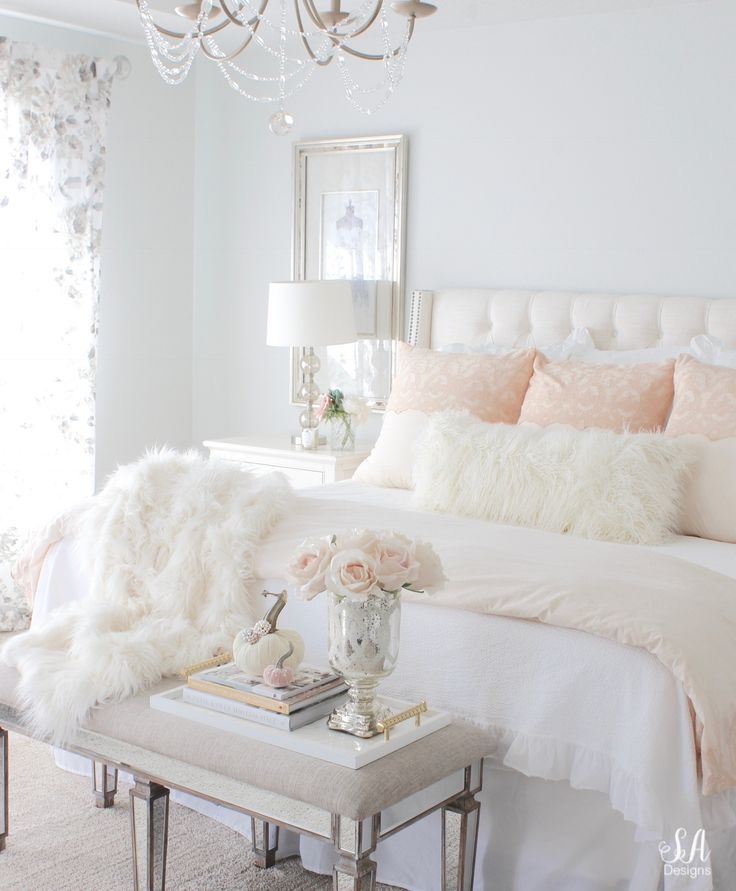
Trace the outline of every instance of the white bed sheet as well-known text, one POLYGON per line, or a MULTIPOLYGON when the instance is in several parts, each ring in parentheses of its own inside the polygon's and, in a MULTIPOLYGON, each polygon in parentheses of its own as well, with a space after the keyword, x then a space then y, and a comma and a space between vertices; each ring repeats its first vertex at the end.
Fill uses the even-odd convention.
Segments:
MULTIPOLYGON (((678 536, 672 541, 663 545, 647 548, 653 551, 664 553, 736 578, 736 544, 716 541, 687 536, 678 536)), ((318 489, 302 490, 303 494, 332 501, 339 497, 349 500, 357 500, 362 504, 401 510, 411 510, 412 492, 402 489, 385 488, 367 485, 349 480, 318 489)))
MULTIPOLYGON (((482 801, 478 888, 514 891, 602 891, 606 889, 655 890, 662 870, 656 843, 679 827, 730 827, 735 812, 729 795, 710 802, 703 814, 694 767, 689 705, 679 684, 651 654, 578 632, 544 625, 408 603, 403 606, 401 655, 396 671, 383 685, 384 691, 408 698, 426 696, 435 707, 445 708, 498 730, 497 760, 489 763, 482 801)), ((303 494, 320 501, 319 520, 340 528, 349 525, 393 526, 410 532, 419 519, 408 510, 410 493, 343 483, 303 494)), ((420 823, 381 846, 378 853, 380 880, 423 891, 436 888, 438 827, 420 823)), ((46 560, 33 621, 41 621, 50 609, 83 595, 87 589, 69 542, 63 542, 46 560)), ((282 619, 305 636, 308 661, 324 661, 325 598, 307 604, 292 599, 282 619)), ((736 577, 736 545, 682 538, 662 548, 669 554, 736 577)), ((295 529, 315 528, 296 511, 258 560, 265 576, 273 578, 284 563, 283 548, 295 529)), ((731 888, 736 871, 734 832, 711 833, 718 889, 731 888)), ((303 839, 300 848, 305 866, 322 872, 330 869, 332 856, 328 847, 303 839)), ((437 543, 443 539, 443 517, 423 516, 421 535, 437 543)), ((217 814, 214 806, 199 802, 196 806, 248 834, 247 822, 232 814, 217 814)), ((668 882, 667 887, 697 891, 711 887, 708 876, 668 882)), ((489 524, 463 520, 463 535, 478 536, 479 547, 489 524)), ((287 854, 295 850, 294 838, 282 839, 287 854)))

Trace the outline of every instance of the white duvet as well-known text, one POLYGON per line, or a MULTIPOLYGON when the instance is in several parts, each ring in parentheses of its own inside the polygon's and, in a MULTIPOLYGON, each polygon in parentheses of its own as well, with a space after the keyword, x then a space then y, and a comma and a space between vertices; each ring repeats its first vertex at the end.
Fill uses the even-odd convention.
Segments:
MULTIPOLYGON (((427 604, 404 604, 400 659, 394 674, 382 684, 383 691, 405 698, 427 698, 433 706, 449 710, 494 730, 497 760, 529 776, 568 781, 572 787, 605 793, 613 808, 638 827, 638 836, 648 854, 637 864, 620 864, 621 885, 614 883, 615 863, 608 878, 578 886, 549 881, 539 887, 656 888, 660 864, 655 844, 683 827, 690 837, 701 826, 713 831, 736 827, 736 794, 730 792, 708 798, 700 797, 688 698, 672 674, 649 653, 578 631, 549 627, 542 624, 441 608, 427 604)), ((409 510, 410 493, 344 483, 308 492, 295 511, 260 550, 256 569, 261 578, 278 584, 296 538, 351 526, 394 528, 416 535, 418 517, 409 510)), ((306 603, 291 599, 281 623, 299 629, 306 639, 308 661, 325 661, 325 598, 306 603)), ((682 539, 659 550, 736 578, 736 546, 691 539, 682 539)), ((70 580, 74 566, 57 567, 57 579, 66 574, 68 585, 47 584, 54 572, 54 561, 69 560, 62 549, 49 559, 38 595, 36 619, 84 587, 84 579, 70 580)), ((443 517, 421 514, 421 536, 435 544, 452 576, 452 556, 443 552, 443 517)), ((483 861, 484 840, 480 840, 479 889, 534 887, 509 878, 494 885, 500 874, 483 861)), ((490 524, 464 519, 463 535, 477 544, 478 573, 485 573, 483 542, 490 524)), ((666 881, 666 887, 698 890, 712 887, 709 875, 666 881)), ((555 856, 535 853, 540 863, 555 856)), ((430 885, 406 883, 408 887, 427 889, 430 885)), ((401 881, 395 872, 382 880, 401 881)))

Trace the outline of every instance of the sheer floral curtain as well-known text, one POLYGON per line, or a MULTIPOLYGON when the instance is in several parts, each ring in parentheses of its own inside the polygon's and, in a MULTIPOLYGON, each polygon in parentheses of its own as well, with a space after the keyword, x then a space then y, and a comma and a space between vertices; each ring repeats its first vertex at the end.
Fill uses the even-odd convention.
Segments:
POLYGON ((9 572, 21 542, 31 529, 47 521, 51 514, 92 493, 94 482, 94 383, 106 127, 116 63, 49 50, 0 38, 0 631, 26 626, 30 612, 9 572))

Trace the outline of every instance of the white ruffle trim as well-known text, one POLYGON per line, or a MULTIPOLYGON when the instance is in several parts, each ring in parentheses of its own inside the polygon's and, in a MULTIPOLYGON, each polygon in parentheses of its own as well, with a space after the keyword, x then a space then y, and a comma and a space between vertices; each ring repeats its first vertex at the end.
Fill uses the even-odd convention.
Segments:
MULTIPOLYGON (((600 792, 607 796, 612 808, 637 827, 636 840, 641 842, 656 841, 669 836, 680 824, 678 816, 665 814, 660 800, 653 787, 639 777, 632 774, 620 766, 610 754, 589 749, 568 741, 534 736, 518 731, 478 722, 473 722, 493 736, 496 746, 492 759, 527 776, 548 780, 564 780, 574 789, 600 792)), ((736 789, 731 789, 714 796, 699 796, 703 827, 710 832, 736 828, 736 789)))
POLYGON ((731 788, 716 795, 706 796, 701 796, 701 810, 703 818, 703 827, 708 831, 717 831, 736 828, 736 789, 731 788))
POLYGON ((666 837, 669 821, 663 813, 661 803, 653 788, 615 763, 610 754, 591 750, 571 742, 529 735, 522 732, 478 722, 472 722, 494 736, 496 747, 490 758, 527 776, 548 780, 564 780, 576 789, 600 792, 607 796, 612 808, 637 826, 637 841, 653 841, 666 837))

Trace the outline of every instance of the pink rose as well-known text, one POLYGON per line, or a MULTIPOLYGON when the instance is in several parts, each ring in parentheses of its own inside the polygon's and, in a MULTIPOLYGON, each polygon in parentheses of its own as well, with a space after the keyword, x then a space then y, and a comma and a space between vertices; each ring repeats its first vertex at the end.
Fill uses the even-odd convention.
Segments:
POLYGON ((336 546, 337 550, 360 550, 372 555, 374 549, 379 539, 377 533, 371 530, 354 528, 336 536, 336 546))
POLYGON ((327 410, 330 405, 331 401, 329 394, 325 393, 321 395, 316 412, 317 420, 322 421, 327 410))
POLYGON ((415 587, 423 590, 430 588, 441 589, 445 584, 447 580, 439 557, 430 544, 418 541, 414 545, 414 555, 419 567, 418 575, 414 582, 415 587))
POLYGON ((325 577, 335 550, 326 538, 309 538, 305 540, 287 566, 287 576, 299 586, 299 591, 306 599, 310 600, 326 589, 325 577))
POLYGON ((386 591, 398 591, 405 585, 415 582, 418 576, 420 568, 415 556, 412 543, 402 535, 396 534, 391 534, 377 540, 371 553, 376 563, 376 570, 380 587, 386 591))
POLYGON ((357 549, 342 550, 333 556, 326 577, 326 588, 339 596, 354 599, 366 599, 377 586, 376 565, 372 557, 357 549))

